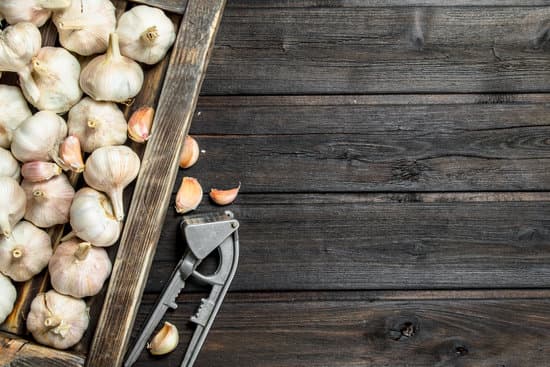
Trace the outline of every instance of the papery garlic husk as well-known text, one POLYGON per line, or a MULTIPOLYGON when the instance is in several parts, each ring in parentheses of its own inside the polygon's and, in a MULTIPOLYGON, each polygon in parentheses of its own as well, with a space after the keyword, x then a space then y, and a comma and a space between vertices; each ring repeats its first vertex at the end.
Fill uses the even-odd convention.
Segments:
POLYGON ((185 169, 189 168, 195 164, 198 160, 200 152, 198 143, 194 138, 188 135, 185 140, 184 145, 182 152, 180 156, 180 160, 179 164, 181 168, 185 169))
POLYGON ((47 233, 30 223, 25 221, 21 221, 13 229, 11 236, 0 239, 0 271, 15 281, 19 282, 28 280, 40 272, 47 266, 52 253, 51 239, 47 233))
POLYGON ((18 182, 20 181, 20 169, 19 164, 13 156, 9 150, 0 147, 0 177, 8 177, 12 178, 18 182))
POLYGON ((39 182, 48 180, 52 178, 61 174, 63 170, 57 164, 50 162, 34 161, 25 163, 21 168, 21 174, 24 178, 26 180, 30 182, 39 182))
POLYGON ((11 148, 12 153, 17 159, 23 163, 33 161, 49 161, 53 159, 57 164, 62 164, 58 154, 59 146, 67 134, 67 127, 65 121, 61 117, 50 111, 40 111, 23 122, 14 133, 11 148))
MULTIPOLYGON (((39 27, 43 26, 50 17, 53 9, 62 9, 67 7, 71 4, 71 0, 2 0, 0 3, 0 13, 9 24, 15 24, 23 22, 30 22, 39 27)), ((80 1, 74 0, 75 3, 80 1)))
POLYGON ((10 236, 13 228, 24 216, 26 207, 26 196, 24 190, 20 187, 19 183, 12 178, 8 177, 0 177, 0 236, 10 236))
POLYGON ((147 348, 151 354, 156 355, 162 355, 167 354, 173 351, 177 346, 179 342, 179 334, 176 326, 168 322, 165 322, 161 330, 155 335, 151 341, 147 346, 147 348))
POLYGON ((46 181, 38 182, 32 182, 25 180, 20 184, 26 194, 27 200, 26 210, 24 218, 39 227, 44 228, 48 228, 57 224, 69 223, 69 214, 70 208, 75 192, 65 175, 61 174, 46 181))
POLYGON ((67 124, 68 126, 69 134, 78 137, 84 152, 90 153, 100 147, 116 145, 123 145, 127 139, 127 124, 124 115, 114 103, 110 102, 97 102, 87 96, 70 110, 67 124))
POLYGON ((88 0, 84 1, 73 0, 72 5, 64 10, 54 12, 52 19, 58 30, 60 43, 63 47, 80 55, 87 56, 105 52, 108 46, 109 34, 115 31, 116 24, 115 7, 109 0, 88 0))
POLYGON ((23 22, 8 27, 0 31, 0 71, 17 72, 23 80, 31 76, 28 66, 34 56, 36 56, 40 49, 42 40, 40 32, 34 24, 27 22, 23 22))
POLYGON ((70 210, 70 222, 72 229, 72 234, 86 241, 90 242, 95 246, 107 247, 113 245, 120 238, 121 224, 116 218, 109 198, 105 195, 91 188, 86 187, 79 190, 75 195, 70 210))
POLYGON ((140 160, 136 153, 126 146, 110 146, 100 148, 94 151, 87 160, 83 176, 87 184, 92 187, 107 194, 111 200, 117 220, 122 221, 124 217, 123 198, 123 190, 127 186, 136 178, 140 168, 140 160))
POLYGON ((121 16, 118 23, 117 32, 120 38, 120 48, 122 54, 135 60, 147 64, 155 64, 163 59, 175 40, 176 34, 174 25, 162 10, 145 5, 141 5, 132 8, 121 16))
POLYGON ((79 173, 84 171, 84 164, 82 155, 81 146, 79 140, 76 136, 70 135, 63 141, 60 147, 59 155, 62 162, 66 165, 65 169, 68 170, 79 173))
POLYGON ((43 47, 34 58, 33 57, 29 66, 30 71, 30 75, 24 78, 20 77, 21 88, 27 100, 35 107, 40 110, 46 110, 58 113, 65 113, 82 98, 82 91, 79 86, 80 68, 80 64, 76 58, 63 48, 51 47, 43 47))
POLYGON ((21 123, 32 115, 32 114, 20 89, 16 86, 0 85, 0 147, 5 148, 9 148, 11 143, 13 133, 21 123))
POLYGON ((197 179, 190 177, 184 177, 181 184, 176 196, 176 211, 181 214, 187 213, 196 209, 202 201, 203 191, 201 186, 197 179))
POLYGON ((27 328, 39 343, 59 349, 66 349, 78 343, 81 339, 89 324, 89 311, 84 301, 70 296, 60 294, 53 289, 47 292, 38 294, 31 304, 31 308, 27 318, 27 328))
POLYGON ((147 141, 150 137, 154 116, 154 109, 151 107, 141 107, 133 113, 128 123, 128 137, 133 141, 139 143, 143 143, 147 141))
POLYGON ((79 298, 93 296, 99 293, 104 283, 109 276, 112 268, 111 262, 106 251, 102 248, 94 247, 88 242, 83 242, 77 239, 73 239, 59 244, 50 260, 48 269, 50 274, 52 286, 57 292, 79 298))
POLYGON ((0 324, 2 324, 10 314, 13 310, 14 304, 17 298, 17 293, 16 289, 8 277, 0 273, 0 295, 3 295, 0 298, 0 324))
POLYGON ((142 69, 136 62, 120 54, 118 39, 117 33, 111 33, 109 40, 109 46, 106 54, 97 57, 87 64, 82 71, 80 78, 80 85, 83 91, 97 101, 109 101, 113 102, 126 103, 139 93, 143 84, 144 76, 142 69))
POLYGON ((212 188, 209 195, 213 202, 219 205, 228 205, 232 203, 236 198, 239 192, 241 186, 239 182, 238 187, 232 189, 224 190, 220 190, 212 188))

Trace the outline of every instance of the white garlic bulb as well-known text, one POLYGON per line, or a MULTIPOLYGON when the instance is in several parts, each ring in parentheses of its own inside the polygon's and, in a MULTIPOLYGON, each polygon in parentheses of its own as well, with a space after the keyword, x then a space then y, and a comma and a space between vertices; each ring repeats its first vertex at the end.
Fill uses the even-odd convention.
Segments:
POLYGON ((61 174, 46 181, 36 182, 31 182, 27 180, 23 180, 21 186, 25 192, 27 200, 26 210, 24 218, 39 227, 44 228, 48 228, 57 224, 63 224, 69 222, 69 214, 70 208, 75 192, 65 175, 61 174))
POLYGON ((58 113, 65 113, 82 98, 82 92, 79 86, 80 68, 80 64, 74 56, 63 48, 51 47, 43 47, 33 59, 30 64, 31 73, 29 78, 20 78, 21 86, 23 93, 28 101, 39 110, 46 110, 58 113))
POLYGON ((108 46, 109 34, 115 31, 116 24, 115 7, 109 0, 94 0, 78 1, 74 0, 71 6, 60 11, 56 11, 53 16, 53 21, 58 30, 60 43, 63 47, 80 55, 87 56, 105 52, 108 46))
POLYGON ((93 188, 106 193, 111 200, 117 220, 122 221, 124 217, 123 198, 123 190, 128 185, 136 178, 140 168, 140 160, 136 153, 126 146, 111 146, 100 148, 94 151, 87 160, 85 165, 84 178, 87 184, 93 188))
POLYGON ((27 328, 39 343, 59 349, 66 349, 78 343, 81 339, 89 324, 89 311, 84 301, 73 297, 60 294, 53 290, 44 293, 38 294, 31 304, 31 308, 27 318, 27 328))
POLYGON ((11 236, 0 239, 0 271, 15 281, 27 281, 35 275, 39 273, 47 266, 52 253, 51 239, 47 233, 30 223, 25 221, 20 221, 14 228, 11 236))
POLYGON ((53 288, 60 293, 70 295, 77 298, 93 296, 99 293, 104 283, 110 274, 112 266, 106 251, 102 248, 94 247, 88 242, 82 242, 76 239, 61 243, 56 249, 55 252, 51 258, 48 267, 53 288))
POLYGON ((67 127, 65 121, 61 117, 50 111, 40 111, 23 122, 14 133, 11 146, 12 154, 20 161, 24 163, 31 161, 49 161, 53 159, 57 164, 64 165, 59 158, 59 146, 67 134, 67 127))
POLYGON ((5 148, 9 148, 11 143, 13 132, 21 123, 32 115, 32 114, 23 95, 18 87, 5 85, 0 85, 0 147, 5 148))
POLYGON ((117 30, 120 40, 120 49, 122 54, 135 60, 148 64, 154 64, 162 60, 171 46, 173 45, 176 36, 174 24, 165 14, 162 10, 144 5, 134 7, 122 15, 119 20, 117 30))
POLYGON ((0 177, 0 234, 7 237, 11 235, 12 229, 23 217, 25 213, 26 203, 26 196, 24 190, 20 187, 19 183, 12 178, 8 177, 0 177))
POLYGON ((14 304, 17 298, 17 293, 15 288, 10 279, 4 275, 0 273, 0 293, 3 297, 0 297, 0 324, 3 323, 13 310, 14 304))
POLYGON ((75 195, 70 210, 70 222, 73 234, 86 241, 90 242, 95 246, 105 247, 113 245, 119 238, 121 230, 121 226, 114 214, 109 198, 102 193, 87 187, 79 190, 75 195))
POLYGON ((70 110, 67 124, 70 135, 76 136, 79 140, 83 151, 90 153, 96 149, 104 146, 121 145, 125 143, 127 138, 127 124, 124 115, 114 103, 110 102, 97 102, 87 96, 70 110))
POLYGON ((10 151, 0 147, 0 176, 10 177, 19 182, 20 178, 20 169, 19 164, 13 156, 10 151))
MULTIPOLYGON (((60 9, 68 7, 71 3, 71 0, 2 0, 0 3, 0 12, 9 24, 15 24, 23 22, 30 22, 39 27, 45 24, 50 17, 53 9, 60 9)), ((74 0, 75 3, 79 1, 74 0)))
POLYGON ((135 61, 120 54, 118 35, 112 32, 109 39, 109 45, 106 54, 98 56, 88 63, 83 69, 80 78, 80 85, 83 91, 97 101, 107 101, 124 103, 137 95, 141 89, 143 84, 144 76, 142 69, 135 61))
POLYGON ((29 78, 31 71, 29 67, 31 60, 40 51, 42 39, 40 32, 34 24, 28 22, 24 22, 10 26, 3 30, 0 30, 0 71, 6 71, 18 73, 21 79, 25 80, 29 78))

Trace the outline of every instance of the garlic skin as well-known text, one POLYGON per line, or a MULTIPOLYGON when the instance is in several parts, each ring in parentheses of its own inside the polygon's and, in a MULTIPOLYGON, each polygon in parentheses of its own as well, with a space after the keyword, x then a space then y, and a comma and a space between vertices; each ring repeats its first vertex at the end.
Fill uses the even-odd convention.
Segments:
POLYGON ((120 38, 120 48, 123 55, 131 58, 137 61, 152 65, 162 60, 175 41, 176 35, 174 24, 165 14, 162 10, 145 5, 141 5, 132 8, 121 16, 118 23, 117 32, 120 38))
POLYGON ((83 242, 76 239, 59 244, 49 262, 49 270, 52 286, 57 292, 79 298, 93 296, 99 293, 104 283, 111 273, 112 265, 106 251, 102 248, 94 247, 88 242, 83 242))
POLYGON ((39 182, 48 180, 52 178, 61 174, 63 170, 57 164, 50 162, 33 161, 35 162, 26 162, 21 168, 21 174, 24 178, 26 180, 30 182, 39 182))
POLYGON ((52 9, 60 9, 68 7, 71 3, 71 0, 2 0, 0 3, 0 12, 9 24, 15 24, 23 22, 30 22, 39 27, 43 26, 50 17, 52 13, 52 9))
POLYGON ((139 143, 144 143, 150 138, 151 130, 154 118, 154 109, 151 107, 141 107, 133 113, 128 123, 128 137, 133 141, 139 143))
POLYGON ((69 134, 76 136, 79 140, 83 151, 89 153, 101 147, 116 145, 123 145, 127 139, 127 124, 124 115, 114 103, 110 102, 97 102, 87 96, 70 110, 67 123, 69 134))
POLYGON ((83 300, 60 294, 53 289, 47 292, 38 294, 31 304, 30 311, 27 318, 27 328, 39 343, 59 349, 66 349, 75 345, 80 341, 89 324, 89 313, 86 304, 83 300))
POLYGON ((20 221, 14 228, 11 236, 0 239, 0 271, 15 281, 19 282, 28 280, 40 272, 47 266, 52 253, 51 239, 47 233, 30 223, 25 221, 20 221))
POLYGON ((220 190, 212 188, 209 195, 213 202, 219 205, 228 205, 232 203, 236 198, 240 190, 241 184, 239 183, 238 187, 232 189, 224 190, 220 190))
POLYGON ((142 69, 135 61, 120 54, 118 35, 115 33, 110 33, 109 46, 105 55, 98 56, 88 63, 83 69, 80 78, 80 85, 83 91, 97 101, 107 101, 125 103, 137 95, 140 91, 143 84, 144 76, 142 69))
POLYGON ((179 334, 176 326, 166 321, 163 326, 159 332, 155 335, 151 341, 147 346, 147 348, 152 355, 163 355, 172 352, 177 346, 179 342, 179 334))
POLYGON ((88 56, 106 51, 109 39, 109 34, 115 31, 116 25, 115 6, 108 0, 91 0, 81 1, 73 0, 72 5, 64 10, 54 12, 52 19, 59 33, 59 39, 62 46, 67 49, 83 56, 88 56))
POLYGON ((75 195, 70 210, 70 223, 72 228, 73 234, 86 241, 90 242, 95 246, 105 247, 113 245, 120 238, 121 228, 120 222, 116 219, 109 198, 102 193, 87 187, 79 190, 75 195))
POLYGON ((13 156, 9 150, 0 147, 0 176, 6 177, 10 177, 18 182, 20 181, 20 169, 19 164, 13 156))
POLYGON ((24 190, 20 187, 19 183, 12 178, 8 177, 0 177, 0 235, 8 237, 12 234, 12 229, 23 217, 25 213, 26 203, 26 196, 24 190))
POLYGON ((21 185, 26 194, 27 201, 26 210, 24 218, 39 227, 44 228, 48 228, 58 224, 64 224, 69 222, 69 214, 70 208, 75 192, 65 175, 62 174, 49 180, 40 182, 31 182, 24 179, 21 185))
POLYGON ((196 140, 192 137, 188 135, 185 140, 184 145, 182 152, 180 156, 180 160, 179 164, 181 168, 186 169, 192 167, 198 160, 200 153, 199 146, 196 140))
POLYGON ((13 310, 14 304, 17 298, 17 293, 16 289, 8 277, 0 273, 0 293, 3 297, 0 297, 0 324, 2 324, 10 314, 13 310))
POLYGON ((194 210, 198 207, 202 200, 203 192, 202 188, 200 184, 197 179, 190 177, 184 177, 181 184, 176 196, 176 211, 180 214, 184 214, 194 210))
POLYGON ((127 186, 136 178, 140 168, 140 160, 136 153, 126 146, 110 146, 100 148, 94 151, 87 160, 83 176, 87 184, 92 187, 107 194, 111 200, 117 220, 122 221, 124 217, 123 198, 123 190, 127 186))
POLYGON ((79 173, 84 171, 84 164, 82 155, 81 146, 78 138, 70 134, 63 142, 60 147, 60 151, 59 154, 61 159, 65 165, 67 170, 79 173))
POLYGON ((32 114, 22 93, 18 87, 5 85, 0 85, 0 147, 5 148, 9 148, 11 143, 13 133, 21 123, 32 115, 32 114))
POLYGON ((40 111, 23 122, 14 133, 11 148, 12 154, 20 161, 24 163, 31 161, 49 161, 53 159, 57 163, 62 163, 58 156, 58 152, 59 146, 67 134, 67 127, 65 121, 61 117, 50 111, 40 111))

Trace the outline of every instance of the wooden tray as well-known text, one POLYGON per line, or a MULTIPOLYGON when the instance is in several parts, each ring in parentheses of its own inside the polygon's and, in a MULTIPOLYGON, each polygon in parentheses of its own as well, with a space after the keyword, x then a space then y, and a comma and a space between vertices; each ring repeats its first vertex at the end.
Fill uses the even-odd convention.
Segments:
MULTIPOLYGON (((213 44, 225 5, 225 0, 137 0, 133 2, 114 0, 118 16, 136 3, 144 3, 167 10, 179 29, 174 47, 164 61, 152 67, 145 68, 145 80, 142 92, 137 96, 133 105, 125 108, 127 118, 136 108, 145 105, 155 106, 156 112, 153 134, 146 146, 135 144, 130 145, 142 157, 142 168, 134 187, 128 188, 125 194, 127 217, 119 244, 110 249, 114 263, 111 278, 102 293, 88 300, 91 317, 90 327, 81 342, 69 351, 60 351, 32 343, 25 328, 25 319, 31 302, 37 294, 50 288, 46 271, 18 287, 18 300, 13 312, 0 329, 0 366, 100 366, 116 367, 122 364, 167 209, 170 204, 170 196, 176 177, 180 152, 191 122, 213 44)), ((43 45, 55 45, 57 40, 55 28, 50 23, 43 28, 43 45)), ((57 244, 64 230, 63 225, 50 229, 53 243, 57 244)), ((76 186, 80 178, 76 174, 69 178, 76 186)))

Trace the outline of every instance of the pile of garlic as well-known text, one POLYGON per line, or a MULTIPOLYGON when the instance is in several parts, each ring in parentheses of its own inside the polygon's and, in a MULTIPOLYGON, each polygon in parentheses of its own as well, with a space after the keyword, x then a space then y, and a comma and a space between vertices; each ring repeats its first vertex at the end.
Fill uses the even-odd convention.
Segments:
POLYGON ((27 281, 47 268, 50 275, 52 290, 38 295, 33 301, 27 318, 27 328, 39 343, 61 349, 71 348, 81 339, 89 324, 88 308, 84 299, 100 292, 111 272, 112 265, 105 248, 114 245, 119 239, 124 218, 123 191, 137 176, 140 168, 140 159, 133 150, 124 145, 128 137, 138 143, 145 143, 151 134, 154 110, 148 107, 138 109, 128 122, 116 103, 128 103, 141 91, 145 77, 140 63, 151 65, 162 60, 175 40, 174 24, 161 10, 147 6, 136 6, 123 14, 117 24, 114 5, 108 0, 1 0, 0 15, 9 25, 0 30, 0 72, 17 73, 20 87, 0 84, 0 295, 0 324, 11 314, 17 295, 13 282, 27 281), (62 47, 43 47, 39 28, 51 18, 57 30, 62 47), (54 249, 47 231, 52 226, 69 224, 72 229, 54 249), (68 177, 69 172, 82 173, 87 186, 75 191, 68 177), (92 56, 90 61, 81 66, 79 56, 92 56))

